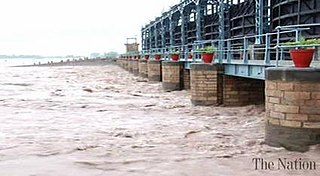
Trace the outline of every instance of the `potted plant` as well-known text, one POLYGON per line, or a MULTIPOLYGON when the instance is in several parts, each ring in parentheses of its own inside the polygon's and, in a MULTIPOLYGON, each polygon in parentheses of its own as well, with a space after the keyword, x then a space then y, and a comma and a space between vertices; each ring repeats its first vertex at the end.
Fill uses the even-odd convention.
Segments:
POLYGON ((289 51, 291 59, 292 59, 295 66, 296 67, 302 68, 306 67, 310 67, 311 61, 312 61, 315 50, 314 48, 310 47, 310 45, 320 44, 320 39, 312 39, 306 40, 302 37, 299 41, 293 42, 288 42, 283 45, 290 46, 296 46, 296 48, 294 48, 289 51))
POLYGON ((174 61, 178 61, 179 59, 179 51, 174 50, 170 52, 171 59, 174 61))
POLYGON ((205 63, 212 63, 212 62, 214 58, 214 54, 217 49, 213 46, 206 46, 206 47, 198 49, 197 51, 201 53, 202 55, 202 61, 205 63))
POLYGON ((147 53, 145 54, 144 55, 145 60, 149 60, 150 55, 147 53))
POLYGON ((154 56, 155 60, 159 61, 160 59, 161 61, 161 53, 155 53, 154 56))

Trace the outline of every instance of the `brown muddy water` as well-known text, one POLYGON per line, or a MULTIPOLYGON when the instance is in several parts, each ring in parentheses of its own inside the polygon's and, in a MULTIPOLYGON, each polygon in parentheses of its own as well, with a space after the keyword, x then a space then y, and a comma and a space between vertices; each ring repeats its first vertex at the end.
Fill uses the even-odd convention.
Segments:
POLYGON ((189 91, 163 92, 161 83, 149 83, 144 79, 134 76, 115 65, 103 66, 53 67, 35 67, 17 68, 1 67, 0 74, 0 176, 207 176, 238 175, 250 176, 257 175, 320 175, 320 146, 314 146, 308 153, 301 153, 289 152, 281 148, 273 148, 264 144, 264 106, 228 107, 195 107, 191 105, 189 91), (317 162, 317 170, 255 170, 252 158, 262 158, 266 160, 276 162, 280 158, 291 160, 300 159, 317 162))

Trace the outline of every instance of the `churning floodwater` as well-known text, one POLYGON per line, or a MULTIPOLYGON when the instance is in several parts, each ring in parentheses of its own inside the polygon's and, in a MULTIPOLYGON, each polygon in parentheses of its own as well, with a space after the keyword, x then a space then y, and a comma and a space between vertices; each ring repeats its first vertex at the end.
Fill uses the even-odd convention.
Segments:
POLYGON ((150 83, 146 80, 132 75, 115 65, 110 64, 103 66, 51 67, 0 67, 0 176, 181 176, 264 175, 319 175, 320 169, 319 146, 312 146, 310 152, 304 153, 289 152, 281 148, 273 148, 264 144, 264 106, 228 107, 195 107, 191 105, 189 91, 164 92, 160 83, 150 83), (264 170, 256 171, 251 159, 259 157, 269 160, 276 160, 280 157, 292 160, 300 158, 317 162, 318 170, 312 171, 264 170))

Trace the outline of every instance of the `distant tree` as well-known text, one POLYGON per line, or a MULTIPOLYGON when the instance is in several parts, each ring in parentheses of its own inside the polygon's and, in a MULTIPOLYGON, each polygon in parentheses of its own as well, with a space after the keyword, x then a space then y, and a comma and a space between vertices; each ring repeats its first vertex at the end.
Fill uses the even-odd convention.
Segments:
POLYGON ((96 58, 100 56, 100 53, 91 53, 90 56, 90 58, 96 58))
POLYGON ((105 53, 105 57, 108 58, 116 58, 120 55, 116 52, 112 51, 111 52, 105 53))

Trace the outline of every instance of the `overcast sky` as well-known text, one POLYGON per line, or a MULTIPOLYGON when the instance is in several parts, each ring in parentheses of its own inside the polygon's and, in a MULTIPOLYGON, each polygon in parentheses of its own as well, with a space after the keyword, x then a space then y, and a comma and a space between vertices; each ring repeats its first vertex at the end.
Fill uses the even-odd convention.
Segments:
POLYGON ((116 51, 120 53, 126 52, 124 45, 127 37, 140 37, 141 27, 157 16, 160 16, 163 10, 168 10, 170 6, 180 2, 180 0, 84 0, 0 0, 0 54, 27 54, 50 55, 65 55, 69 54, 80 55, 88 55, 93 52, 101 52, 116 51))

